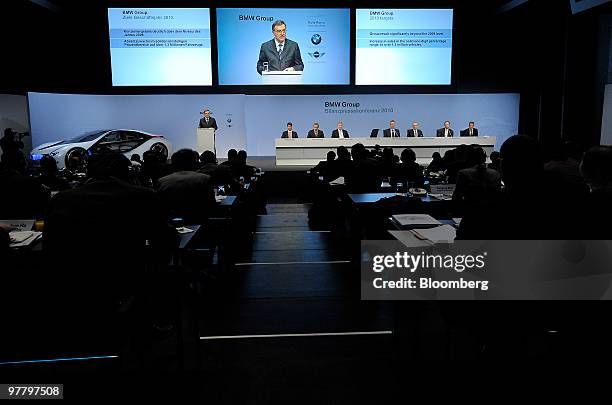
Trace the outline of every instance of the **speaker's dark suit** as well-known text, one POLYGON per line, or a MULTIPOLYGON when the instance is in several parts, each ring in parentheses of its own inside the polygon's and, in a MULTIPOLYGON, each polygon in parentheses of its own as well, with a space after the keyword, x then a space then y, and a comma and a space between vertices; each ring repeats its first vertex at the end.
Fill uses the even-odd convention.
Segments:
MULTIPOLYGON (((384 129, 383 133, 383 137, 391 137, 391 128, 386 128, 388 129, 384 129)), ((395 132, 395 136, 393 137, 399 137, 401 136, 401 132, 398 128, 394 128, 395 132)))
POLYGON ((215 119, 212 117, 209 118, 208 122, 206 122, 206 117, 205 119, 204 117, 200 119, 199 126, 201 128, 213 128, 217 131, 218 127, 215 119))
MULTIPOLYGON (((407 132, 407 136, 410 137, 415 137, 414 130, 415 129, 408 129, 407 132)), ((422 130, 418 129, 417 130, 417 137, 423 137, 423 133, 422 130)))
MULTIPOLYGON (((437 130, 436 135, 438 137, 444 137, 445 129, 446 128, 441 128, 437 130)), ((449 128, 448 130, 449 132, 449 137, 453 137, 454 136, 454 132, 453 130, 449 128)))
POLYGON ((265 42, 261 45, 258 62, 257 63, 257 70, 260 75, 264 69, 264 62, 268 62, 268 67, 269 71, 282 71, 292 66, 297 71, 303 71, 304 67, 299 47, 297 43, 286 38, 281 54, 279 55, 274 38, 272 40, 265 42))
POLYGON ((312 128, 308 133, 307 138, 324 138, 324 133, 320 128, 315 136, 315 132, 312 128))
MULTIPOLYGON (((338 129, 334 129, 332 132, 331 138, 339 138, 339 133, 338 129)), ((344 129, 342 130, 344 138, 350 138, 349 134, 347 130, 344 129)))
POLYGON ((477 128, 473 128, 472 133, 472 135, 469 134, 469 128, 468 128, 461 131, 460 130, 460 135, 461 137, 468 136, 478 136, 478 130, 477 128))
MULTIPOLYGON (((284 131, 281 136, 281 138, 289 138, 288 133, 288 131, 284 131)), ((296 131, 292 130, 292 138, 298 138, 298 133, 296 131)))

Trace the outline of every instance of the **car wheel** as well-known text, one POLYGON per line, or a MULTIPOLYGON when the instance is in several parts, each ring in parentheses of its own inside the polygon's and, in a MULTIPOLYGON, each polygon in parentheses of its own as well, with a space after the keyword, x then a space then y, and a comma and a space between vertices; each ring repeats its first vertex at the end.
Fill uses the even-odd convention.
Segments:
POLYGON ((150 150, 153 151, 160 153, 162 156, 164 161, 168 159, 168 148, 162 143, 156 143, 151 146, 150 150))
POLYGON ((66 153, 65 160, 65 167, 69 170, 75 172, 80 172, 85 171, 87 160, 88 155, 86 150, 82 148, 73 148, 66 153))

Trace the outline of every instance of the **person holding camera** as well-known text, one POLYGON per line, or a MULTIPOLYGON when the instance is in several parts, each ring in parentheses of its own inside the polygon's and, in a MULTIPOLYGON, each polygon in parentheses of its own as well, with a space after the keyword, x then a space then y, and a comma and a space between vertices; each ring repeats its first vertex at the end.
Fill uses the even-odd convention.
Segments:
POLYGON ((18 152, 24 148, 24 144, 21 140, 21 137, 17 138, 18 133, 12 130, 12 128, 6 128, 4 131, 4 136, 0 140, 0 147, 4 154, 10 155, 18 152))

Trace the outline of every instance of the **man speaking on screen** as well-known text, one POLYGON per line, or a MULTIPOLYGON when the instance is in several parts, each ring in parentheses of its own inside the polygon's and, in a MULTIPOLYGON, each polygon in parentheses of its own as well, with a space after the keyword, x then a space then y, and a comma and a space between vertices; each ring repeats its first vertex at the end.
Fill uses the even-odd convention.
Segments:
POLYGON ((286 26, 285 22, 281 20, 277 20, 272 24, 273 40, 262 43, 257 64, 257 70, 260 75, 267 69, 269 71, 303 71, 304 67, 298 44, 294 41, 290 40, 286 38, 286 26))

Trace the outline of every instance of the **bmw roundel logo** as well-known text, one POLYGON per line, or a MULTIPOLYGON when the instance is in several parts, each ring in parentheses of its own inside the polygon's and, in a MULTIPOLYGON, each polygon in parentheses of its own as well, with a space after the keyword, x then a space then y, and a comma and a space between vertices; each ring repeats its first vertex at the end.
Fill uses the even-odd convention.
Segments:
POLYGON ((322 38, 320 34, 313 34, 311 38, 311 40, 312 44, 317 45, 321 44, 322 38))

